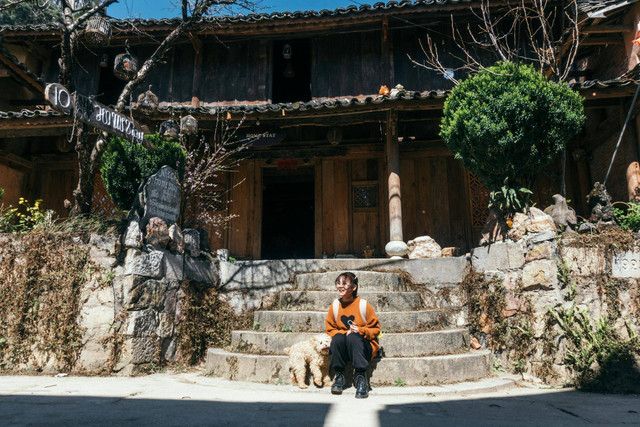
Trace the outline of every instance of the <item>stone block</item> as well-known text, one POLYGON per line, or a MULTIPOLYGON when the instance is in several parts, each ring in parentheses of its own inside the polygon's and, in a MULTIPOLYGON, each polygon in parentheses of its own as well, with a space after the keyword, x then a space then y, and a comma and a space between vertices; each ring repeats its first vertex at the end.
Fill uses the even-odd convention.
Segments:
POLYGON ((541 289, 548 290, 557 288, 558 280, 557 276, 558 272, 557 265, 555 260, 538 260, 526 264, 523 270, 523 286, 525 290, 534 290, 541 289))
POLYGON ((123 239, 125 247, 134 248, 141 248, 143 244, 143 234, 140 228, 140 224, 138 220, 134 219, 129 221, 123 239))
POLYGON ((152 251, 148 254, 136 249, 128 249, 125 261, 125 274, 130 275, 136 275, 149 277, 158 279, 164 276, 164 253, 160 251, 152 251))
POLYGON ((218 270, 215 264, 208 261, 202 261, 191 258, 186 258, 184 262, 184 273, 185 277, 192 281, 209 283, 214 284, 218 281, 218 270))
POLYGON ((169 249, 177 252, 184 255, 185 248, 185 244, 184 237, 180 228, 177 224, 174 224, 168 229, 170 241, 169 244, 169 249))
POLYGON ((506 290, 512 291, 516 289, 517 289, 520 279, 520 273, 517 271, 512 271, 504 273, 503 278, 503 286, 504 286, 506 290))
POLYGON ((556 232, 551 230, 545 230, 540 232, 527 235, 526 240, 526 245, 533 245, 550 240, 553 240, 556 236, 556 232))
POLYGON ((162 338, 172 337, 174 332, 174 316, 167 313, 158 313, 158 322, 157 335, 162 338))
POLYGON ((550 259, 554 257, 557 250, 557 246, 555 242, 551 241, 546 241, 539 244, 534 245, 527 253, 525 260, 527 262, 543 259, 550 259))
POLYGON ((159 339, 156 337, 147 337, 143 338, 132 338, 132 346, 131 363, 136 364, 155 362, 158 354, 159 346, 159 339))
POLYGON ((183 233, 185 244, 185 252, 189 253, 192 258, 197 258, 200 254, 200 235, 197 230, 191 229, 184 229, 183 233))
POLYGON ((170 238, 169 234, 169 230, 165 221, 158 217, 151 217, 146 227, 146 243, 154 248, 159 249, 166 248, 169 242, 170 238))
POLYGON ((561 246, 560 249, 560 255, 572 275, 583 276, 597 275, 605 273, 606 269, 606 260, 604 254, 604 250, 600 248, 561 246))
POLYGON ((179 254, 173 254, 169 252, 164 252, 163 262, 164 270, 164 276, 167 280, 174 281, 179 281, 183 280, 184 276, 184 256, 179 254))
POLYGON ((627 251, 614 255, 612 261, 612 276, 618 278, 640 278, 640 249, 634 250, 627 251))
POLYGON ((128 310, 137 311, 143 310, 149 308, 153 308, 157 310, 162 310, 165 305, 165 298, 169 288, 169 283, 164 281, 148 280, 132 289, 129 299, 126 306, 128 310))
POLYGON ((438 258, 442 256, 442 248, 434 239, 429 236, 421 236, 411 240, 407 243, 408 251, 408 259, 425 258, 438 258))
POLYGON ((121 250, 121 244, 119 236, 108 236, 96 234, 91 234, 89 240, 89 244, 93 246, 102 251, 106 252, 106 256, 118 256, 121 250))
POLYGON ((474 269, 478 271, 489 271, 500 270, 519 269, 525 264, 524 250, 524 246, 522 242, 498 242, 487 246, 474 248, 471 252, 471 262, 474 269))
POLYGON ((142 337, 147 337, 155 335, 158 324, 158 315, 156 311, 152 309, 132 312, 132 316, 129 317, 126 332, 127 335, 137 338, 142 337))
POLYGON ((91 371, 100 371, 104 370, 111 356, 111 349, 109 345, 102 345, 99 340, 92 339, 85 342, 80 353, 78 360, 78 368, 82 370, 91 371))

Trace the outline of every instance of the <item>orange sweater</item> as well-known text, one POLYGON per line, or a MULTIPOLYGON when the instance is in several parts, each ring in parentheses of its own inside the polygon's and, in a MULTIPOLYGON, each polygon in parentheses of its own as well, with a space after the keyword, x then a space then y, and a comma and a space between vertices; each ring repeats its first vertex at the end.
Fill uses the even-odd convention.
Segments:
POLYGON ((325 324, 327 334, 333 337, 336 333, 346 334, 349 329, 349 324, 345 325, 341 319, 344 315, 347 318, 353 316, 352 320, 358 325, 361 333, 372 345, 372 358, 375 357, 380 346, 376 339, 380 333, 381 329, 379 321, 371 305, 367 302, 366 307, 366 323, 362 318, 360 312, 360 298, 356 297, 352 302, 344 303, 340 300, 338 312, 338 321, 336 322, 332 304, 329 308, 325 324))

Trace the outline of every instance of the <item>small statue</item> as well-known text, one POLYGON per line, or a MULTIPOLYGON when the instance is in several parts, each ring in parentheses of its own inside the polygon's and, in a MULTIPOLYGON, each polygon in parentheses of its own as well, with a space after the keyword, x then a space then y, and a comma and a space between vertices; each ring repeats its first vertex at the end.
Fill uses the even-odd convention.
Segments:
POLYGON ((363 252, 365 258, 372 258, 374 254, 375 250, 375 248, 373 248, 367 245, 364 249, 363 252))
POLYGON ((554 204, 546 208, 544 212, 552 217, 556 226, 565 228, 568 227, 574 228, 577 223, 577 217, 575 211, 570 207, 568 205, 565 198, 561 194, 556 194, 553 196, 554 204))
POLYGON ((612 225, 616 223, 613 217, 613 208, 611 202, 611 198, 603 184, 596 182, 592 191, 587 196, 587 201, 591 210, 591 214, 589 221, 597 225, 612 225))

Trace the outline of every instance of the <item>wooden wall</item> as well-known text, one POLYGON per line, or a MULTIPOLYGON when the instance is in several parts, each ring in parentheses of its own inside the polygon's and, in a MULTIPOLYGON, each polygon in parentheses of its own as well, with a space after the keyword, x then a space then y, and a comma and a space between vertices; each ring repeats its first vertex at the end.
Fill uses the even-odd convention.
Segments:
POLYGON ((228 248, 232 256, 237 257, 259 259, 261 251, 261 227, 262 211, 261 207, 262 197, 262 177, 260 165, 256 160, 243 160, 235 173, 231 173, 230 180, 231 191, 230 214, 235 217, 230 222, 228 232, 228 248))
POLYGON ((16 207, 20 197, 26 197, 29 181, 29 171, 24 169, 17 169, 5 164, 0 163, 0 188, 4 189, 4 196, 0 201, 0 205, 4 205, 5 207, 12 206, 16 207))
POLYGON ((428 235, 436 240, 442 247, 453 246, 459 247, 464 250, 469 249, 470 235, 470 225, 468 199, 465 172, 460 162, 451 157, 407 157, 401 158, 400 167, 402 194, 403 232, 404 240, 408 241, 422 235, 428 235))

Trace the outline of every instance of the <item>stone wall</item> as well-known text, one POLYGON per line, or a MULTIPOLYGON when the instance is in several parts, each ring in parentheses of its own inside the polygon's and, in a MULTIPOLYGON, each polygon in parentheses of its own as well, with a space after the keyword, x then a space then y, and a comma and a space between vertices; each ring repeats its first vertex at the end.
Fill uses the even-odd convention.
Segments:
MULTIPOLYGON (((215 285, 218 280, 218 265, 204 254, 197 258, 161 250, 129 248, 123 250, 118 236, 104 236, 93 234, 86 239, 74 238, 75 244, 88 247, 90 256, 97 268, 79 291, 81 308, 77 321, 82 335, 79 357, 72 370, 85 373, 115 373, 127 375, 147 372, 155 366, 180 360, 177 331, 183 316, 181 309, 185 297, 182 287, 188 280, 215 285)), ((30 363, 14 367, 18 370, 39 370, 50 373, 60 371, 59 363, 50 355, 39 354, 36 348, 30 363)), ((4 235, 11 239, 20 240, 20 235, 4 235)))
MULTIPOLYGON (((504 304, 501 315, 509 327, 506 333, 516 331, 517 338, 522 340, 522 329, 530 329, 531 338, 527 348, 518 352, 514 343, 506 348, 496 348, 495 355, 504 367, 519 370, 544 378, 548 382, 561 384, 571 379, 571 373, 566 364, 567 341, 559 332, 558 327, 551 324, 549 310, 574 307, 587 309, 593 326, 603 316, 615 322, 615 328, 624 339, 628 337, 625 321, 640 333, 640 243, 621 250, 622 245, 611 241, 609 237, 585 236, 573 233, 556 235, 554 231, 544 231, 536 233, 528 233, 521 240, 500 242, 473 249, 471 253, 472 270, 484 273, 487 278, 497 278, 504 289, 504 304)), ((487 324, 484 332, 491 334, 497 331, 487 324)))

